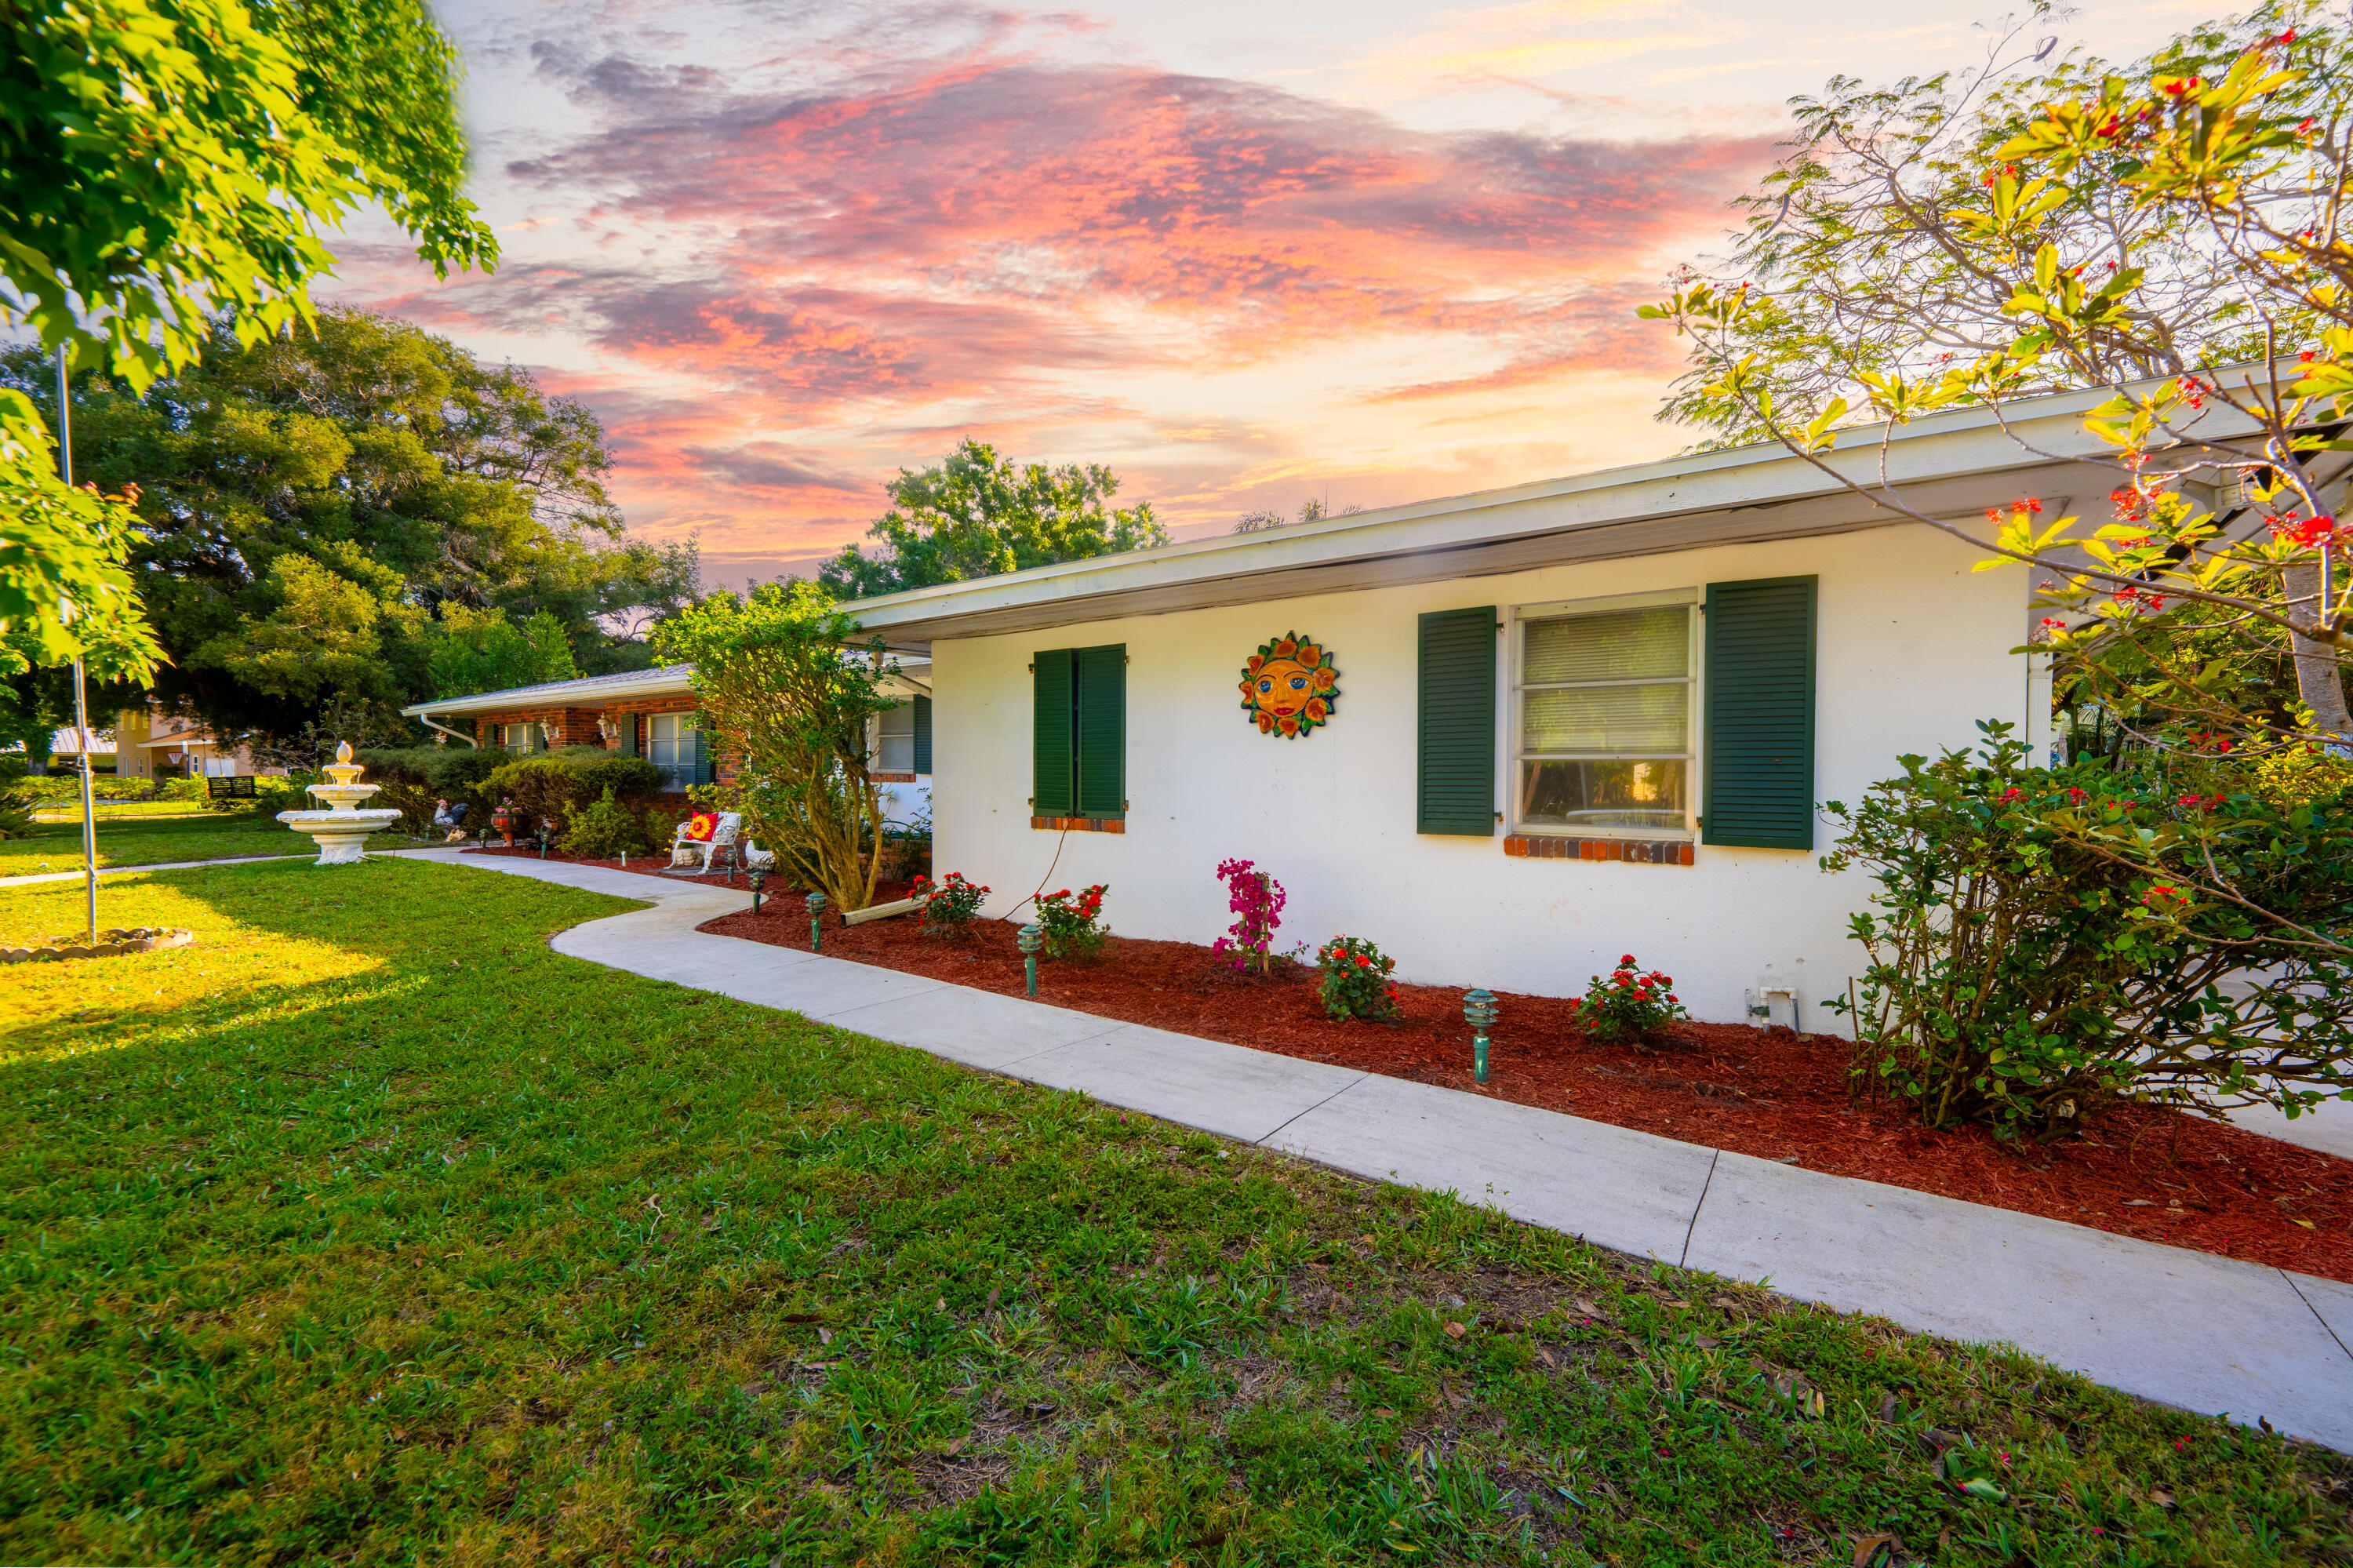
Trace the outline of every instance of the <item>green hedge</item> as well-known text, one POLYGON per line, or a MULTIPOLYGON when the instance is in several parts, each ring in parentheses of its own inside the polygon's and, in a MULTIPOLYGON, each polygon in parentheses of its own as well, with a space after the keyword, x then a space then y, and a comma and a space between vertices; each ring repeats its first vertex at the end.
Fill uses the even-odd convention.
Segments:
POLYGON ((361 781, 413 786, 453 800, 475 799, 484 779, 511 758, 503 750, 459 746, 437 747, 428 745, 402 748, 372 748, 356 752, 353 758, 366 768, 361 781))
MULTIPOLYGON (((61 769, 41 777, 22 778, 10 787, 39 802, 79 801, 79 783, 77 773, 61 769)), ((114 801, 135 801, 171 797, 160 794, 155 780, 93 776, 92 791, 94 800, 114 801)))
POLYGON ((659 800, 661 771, 642 758, 581 746, 508 759, 492 770, 479 788, 478 795, 491 805, 511 798, 521 818, 515 830, 519 837, 534 829, 542 817, 553 820, 561 833, 574 814, 600 800, 608 789, 620 806, 641 821, 659 800))

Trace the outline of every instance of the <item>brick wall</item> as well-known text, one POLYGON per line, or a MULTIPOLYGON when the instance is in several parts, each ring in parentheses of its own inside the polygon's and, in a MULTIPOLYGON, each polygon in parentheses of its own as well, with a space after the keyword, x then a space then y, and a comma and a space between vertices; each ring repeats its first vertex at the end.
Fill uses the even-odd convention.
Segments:
MULTIPOLYGON (((547 726, 547 743, 550 747, 578 745, 597 746, 617 750, 624 736, 618 733, 610 743, 599 733, 599 718, 636 724, 634 753, 642 756, 646 751, 644 715, 693 712, 697 705, 691 693, 617 700, 592 706, 578 705, 520 708, 477 715, 475 733, 479 744, 488 749, 497 748, 500 725, 537 722, 547 726)), ((719 783, 732 783, 736 776, 735 759, 723 753, 714 766, 714 777, 719 783)))

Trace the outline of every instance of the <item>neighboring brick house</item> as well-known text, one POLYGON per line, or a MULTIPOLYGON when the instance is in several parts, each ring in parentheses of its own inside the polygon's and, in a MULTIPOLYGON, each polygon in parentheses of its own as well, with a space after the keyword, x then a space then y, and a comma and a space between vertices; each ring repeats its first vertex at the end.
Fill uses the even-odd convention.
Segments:
MULTIPOLYGON (((592 746, 646 758, 664 772, 664 789, 681 792, 694 784, 732 782, 734 762, 706 744, 707 736, 689 722, 697 709, 690 665, 679 664, 646 671, 592 677, 418 704, 402 711, 450 736, 520 755, 569 746, 592 746)), ((897 683, 911 701, 884 715, 875 727, 876 777, 884 784, 886 815, 902 821, 927 811, 931 767, 928 660, 909 661, 897 683)))

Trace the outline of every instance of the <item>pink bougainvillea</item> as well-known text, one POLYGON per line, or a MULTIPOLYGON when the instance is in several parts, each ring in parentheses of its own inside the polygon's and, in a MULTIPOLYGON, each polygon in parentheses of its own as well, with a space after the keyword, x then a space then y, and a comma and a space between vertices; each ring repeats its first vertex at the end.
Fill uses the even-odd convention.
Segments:
POLYGON ((1228 885, 1230 910, 1237 917, 1227 933, 1213 944, 1214 952, 1233 955, 1232 967, 1241 970, 1255 965, 1264 972, 1271 968, 1273 938, 1287 897, 1281 884, 1249 860, 1229 859, 1217 867, 1217 876, 1228 885))

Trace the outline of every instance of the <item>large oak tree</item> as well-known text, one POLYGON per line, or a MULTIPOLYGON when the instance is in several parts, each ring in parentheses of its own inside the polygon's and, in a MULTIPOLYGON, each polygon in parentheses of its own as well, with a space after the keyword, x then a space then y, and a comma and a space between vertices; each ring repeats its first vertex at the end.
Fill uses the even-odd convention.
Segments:
MULTIPOLYGON (((321 237, 348 212, 373 202, 409 233, 435 269, 494 264, 496 243, 462 193, 467 154, 454 100, 458 56, 420 0, 8 0, 0 5, 0 312, 30 323, 44 347, 69 349, 78 367, 121 376, 133 387, 191 364, 222 321, 246 344, 309 316, 308 281, 333 261, 321 237)), ((130 521, 121 500, 67 486, 56 471, 52 434, 19 391, 0 387, 0 675, 85 658, 113 673, 144 675, 158 656, 122 567, 130 521)))
MULTIPOLYGON (((353 311, 329 311, 248 346, 221 329, 198 363, 137 391, 100 374, 76 380, 72 425, 77 471, 112 490, 136 485, 136 531, 129 565, 171 663, 155 676, 156 691, 227 734, 290 734, 327 702, 386 705, 448 694, 435 675, 469 663, 450 644, 484 649, 483 619, 554 621, 569 656, 541 667, 603 673, 645 665, 646 644, 617 631, 637 611, 664 612, 693 597, 693 549, 628 539, 604 484, 609 461, 598 420, 581 405, 546 396, 522 369, 488 364, 414 325, 353 311)), ((22 350, 0 358, 0 386, 15 386, 51 416, 45 360, 22 350)))

